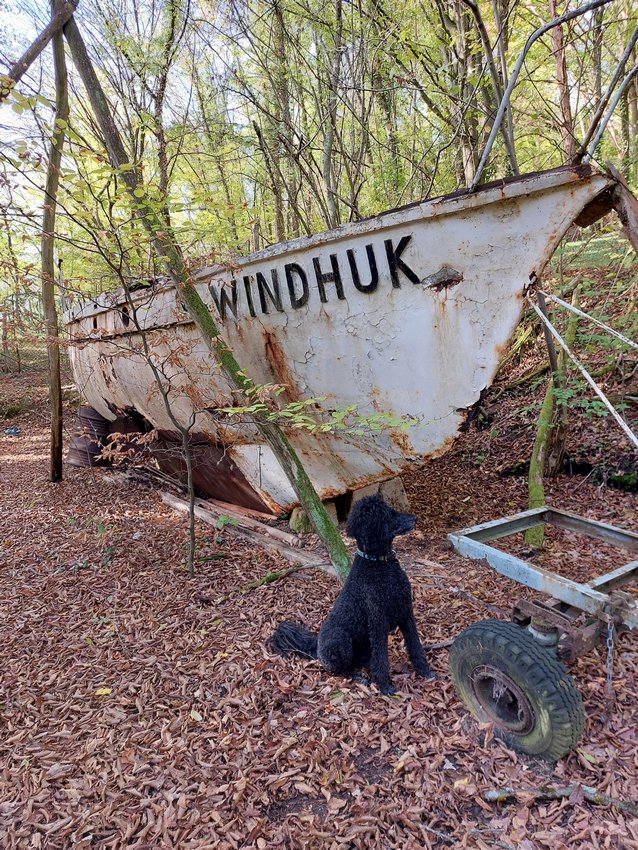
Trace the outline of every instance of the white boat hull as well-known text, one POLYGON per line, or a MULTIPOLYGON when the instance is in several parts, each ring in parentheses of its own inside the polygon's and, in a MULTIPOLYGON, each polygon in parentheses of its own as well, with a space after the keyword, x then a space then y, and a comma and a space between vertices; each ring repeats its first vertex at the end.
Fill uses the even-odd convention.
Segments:
MULTIPOLYGON (((396 475, 410 465, 441 454, 449 447, 482 391, 489 386, 521 314, 524 294, 532 279, 539 276, 568 228, 585 207, 614 184, 609 177, 582 167, 534 175, 478 191, 416 204, 322 234, 277 245, 238 261, 232 270, 211 267, 196 273, 196 284, 238 361, 255 383, 285 385, 284 402, 317 397, 322 412, 355 406, 363 416, 380 413, 413 421, 406 433, 393 427, 376 434, 312 434, 292 429, 287 431, 321 497, 328 498, 396 475)), ((220 415, 214 410, 231 399, 229 391, 193 324, 176 305, 174 288, 166 285, 131 292, 138 322, 146 330, 154 362, 164 370, 174 416, 184 425, 194 420, 193 433, 224 449, 225 457, 271 511, 288 510, 297 500, 269 447, 261 442, 255 427, 220 415)), ((108 419, 135 410, 157 429, 175 431, 142 348, 141 338, 121 292, 108 294, 67 316, 74 376, 81 392, 91 406, 108 419)))

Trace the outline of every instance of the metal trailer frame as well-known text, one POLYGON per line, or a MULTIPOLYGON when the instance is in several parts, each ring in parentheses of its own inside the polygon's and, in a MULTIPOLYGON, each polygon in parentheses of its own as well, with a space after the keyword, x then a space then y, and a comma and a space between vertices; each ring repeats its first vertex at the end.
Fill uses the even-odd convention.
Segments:
POLYGON ((568 664, 599 643, 607 633, 610 623, 617 628, 631 629, 638 628, 638 599, 620 588, 638 579, 638 560, 633 560, 586 583, 578 583, 487 544, 491 541, 543 524, 548 524, 602 540, 638 554, 638 534, 551 507, 544 506, 490 522, 483 523, 448 535, 455 551, 465 557, 485 562, 499 573, 525 586, 549 595, 547 603, 517 598, 513 611, 513 620, 530 631, 542 643, 555 646, 560 660, 568 664))

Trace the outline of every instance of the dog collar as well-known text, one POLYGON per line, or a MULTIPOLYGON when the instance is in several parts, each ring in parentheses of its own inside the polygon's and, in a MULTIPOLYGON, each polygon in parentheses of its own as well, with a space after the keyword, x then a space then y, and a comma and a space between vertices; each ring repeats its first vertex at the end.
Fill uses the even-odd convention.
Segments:
POLYGON ((357 547, 356 554, 365 559, 373 561, 379 561, 383 562, 395 557, 395 553, 391 550, 390 552, 385 555, 371 555, 364 552, 357 547))

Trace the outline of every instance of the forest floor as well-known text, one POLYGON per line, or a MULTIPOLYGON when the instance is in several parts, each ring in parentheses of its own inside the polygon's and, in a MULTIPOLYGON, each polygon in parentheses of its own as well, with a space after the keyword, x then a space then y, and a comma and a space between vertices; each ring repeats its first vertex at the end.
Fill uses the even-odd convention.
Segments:
MULTIPOLYGON (((638 820, 617 807, 586 803, 579 787, 566 799, 487 803, 481 796, 486 789, 591 786, 617 799, 636 802, 638 767, 638 638, 621 634, 613 666, 614 705, 607 702, 605 647, 581 657, 571 670, 583 698, 587 719, 582 741, 555 766, 511 751, 471 718, 452 690, 445 648, 430 653, 438 681, 416 679, 398 637, 391 638, 390 657, 396 697, 324 673, 316 662, 273 657, 264 641, 280 619, 293 618, 317 629, 339 591, 335 577, 307 569, 248 591, 246 584, 288 564, 237 537, 232 529, 198 525, 197 577, 189 581, 184 569, 186 520, 162 503, 159 491, 132 481, 118 470, 65 468, 64 482, 48 483, 48 426, 44 370, 33 366, 19 375, 0 377, 0 405, 8 415, 0 429, 0 842, 3 848, 194 850, 244 848, 411 850, 418 848, 623 848, 638 848, 638 820)), ((544 383, 503 391, 506 383, 541 361, 539 345, 492 387, 483 402, 492 420, 485 430, 469 429, 446 455, 403 479, 419 525, 395 547, 413 585, 417 623, 425 645, 451 640, 470 624, 491 617, 509 620, 513 598, 524 594, 521 586, 451 552, 446 533, 527 508, 526 462, 529 458, 544 383)), ((569 445, 572 456, 589 464, 582 475, 561 475, 547 483, 547 503, 638 532, 638 494, 609 487, 610 475, 635 467, 635 460, 609 419, 576 412, 572 417, 569 445)), ((581 582, 631 559, 625 552, 566 532, 553 532, 538 563, 581 582)), ((638 395, 626 381, 622 393, 638 395)), ((625 414, 636 423, 636 406, 625 414)), ((75 423, 68 403, 68 429, 75 423)))

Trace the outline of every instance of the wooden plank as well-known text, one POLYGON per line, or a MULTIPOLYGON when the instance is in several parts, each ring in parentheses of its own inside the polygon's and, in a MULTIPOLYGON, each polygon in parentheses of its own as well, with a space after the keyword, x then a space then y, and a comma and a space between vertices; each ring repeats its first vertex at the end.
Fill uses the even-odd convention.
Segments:
POLYGON ((232 513, 251 517, 257 520, 273 520, 277 518, 274 514, 264 512, 219 500, 214 498, 209 497, 203 500, 210 504, 232 513))
MULTIPOLYGON (((334 575, 334 569, 330 563, 322 559, 315 553, 311 553, 299 548, 293 547, 269 537, 259 532, 240 525, 232 525, 226 527, 238 535, 255 543, 266 550, 278 554, 293 563, 316 568, 334 575)), ((162 492, 162 499, 169 507, 181 512, 188 512, 188 503, 167 492, 162 492)), ((220 515, 199 506, 195 505, 195 515, 204 522, 216 527, 220 515)))
POLYGON ((196 506, 204 509, 219 517, 227 516, 235 521, 242 527, 270 536, 291 547, 301 547, 301 541, 298 536, 264 524, 231 508, 227 503, 224 508, 207 500, 203 500, 196 497, 195 502, 196 506))

